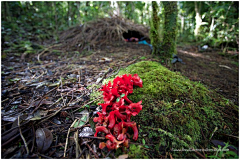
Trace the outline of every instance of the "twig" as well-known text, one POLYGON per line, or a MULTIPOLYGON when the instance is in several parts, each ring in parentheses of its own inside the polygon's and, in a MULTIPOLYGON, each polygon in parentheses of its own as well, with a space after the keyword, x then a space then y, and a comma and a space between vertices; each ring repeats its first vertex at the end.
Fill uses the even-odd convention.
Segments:
MULTIPOLYGON (((16 135, 1 145, 1 147, 3 147, 12 141, 20 135, 21 134, 18 134, 16 135)), ((21 133, 24 133, 30 129, 28 128, 21 133)))
POLYGON ((97 155, 89 145, 89 144, 86 143, 85 145, 87 145, 87 146, 92 153, 94 154, 95 158, 99 159, 98 155, 97 155))
POLYGON ((40 57, 41 55, 50 49, 57 46, 60 46, 62 44, 58 44, 51 46, 47 48, 45 48, 40 54, 39 53, 37 58, 39 63, 40 61, 41 63, 40 57))
POLYGON ((102 97, 97 98, 85 104, 77 109, 71 112, 73 113, 77 111, 81 108, 89 104, 90 104, 95 101, 101 98, 102 97))
POLYGON ((74 139, 76 146, 76 158, 80 157, 79 156, 79 151, 81 153, 82 152, 78 142, 78 138, 79 134, 78 129, 74 134, 74 139))
POLYGON ((4 102, 10 99, 8 98, 4 99, 6 100, 1 101, 2 104, 4 102))
POLYGON ((64 157, 66 157, 66 153, 68 142, 68 140, 71 128, 73 127, 77 120, 76 118, 75 120, 69 128, 68 131, 65 145, 64 153, 64 157))
POLYGON ((211 137, 209 138, 209 142, 210 141, 214 134, 218 129, 218 127, 215 127, 214 131, 212 133, 211 137))
POLYGON ((115 75, 117 75, 121 68, 119 67, 117 71, 117 72, 114 73, 106 77, 106 79, 115 75))
POLYGON ((109 154, 114 150, 110 150, 105 157, 105 158, 109 156, 109 154))
POLYGON ((204 134, 203 133, 202 128, 200 128, 201 130, 201 132, 205 140, 207 140, 204 134))
POLYGON ((20 135, 24 143, 27 153, 27 155, 29 155, 29 151, 25 138, 23 137, 20 125, 20 116, 18 116, 18 123, 20 135))
POLYGON ((53 158, 42 154, 38 153, 38 155, 48 159, 53 159, 53 158))
POLYGON ((217 132, 216 133, 220 134, 231 137, 239 139, 239 137, 232 135, 225 134, 217 132))
MULTIPOLYGON (((41 123, 45 121, 54 116, 59 112, 65 107, 67 106, 64 106, 62 107, 54 113, 48 116, 47 118, 45 117, 47 119, 44 119, 38 123, 41 123)), ((63 98, 59 98, 55 103, 50 106, 51 107, 52 106, 61 100, 63 98)))
POLYGON ((39 102, 37 106, 38 107, 34 107, 36 108, 29 114, 33 114, 36 110, 39 110, 37 109, 41 106, 41 102, 42 102, 44 98, 42 98, 39 102))
POLYGON ((56 149, 52 151, 49 155, 50 158, 56 151, 56 149))
POLYGON ((105 140, 105 137, 98 137, 86 136, 81 136, 81 138, 87 138, 96 139, 105 140))
POLYGON ((101 79, 96 82, 96 84, 97 84, 101 83, 106 76, 111 70, 111 68, 109 68, 107 72, 105 72, 101 79))
POLYGON ((35 130, 33 124, 32 126, 33 134, 34 138, 32 143, 34 144, 32 144, 31 153, 33 153, 34 146, 35 142, 35 136, 36 138, 35 134, 35 130))
POLYGON ((80 158, 87 148, 85 147, 81 153, 79 154, 78 159, 80 158))
POLYGON ((197 151, 192 148, 189 148, 192 150, 204 159, 206 159, 206 157, 197 151))

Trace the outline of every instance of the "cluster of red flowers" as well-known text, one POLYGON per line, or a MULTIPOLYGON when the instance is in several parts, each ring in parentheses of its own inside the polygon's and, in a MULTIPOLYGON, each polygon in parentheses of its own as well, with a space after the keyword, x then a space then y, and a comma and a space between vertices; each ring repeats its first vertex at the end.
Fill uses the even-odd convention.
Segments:
POLYGON ((105 146, 110 150, 119 148, 122 143, 124 147, 128 147, 129 139, 127 139, 131 136, 127 133, 128 128, 131 127, 134 133, 133 137, 134 141, 138 139, 138 131, 136 123, 130 120, 131 116, 136 116, 142 109, 141 101, 134 103, 126 97, 133 92, 133 85, 137 86, 142 87, 142 81, 137 74, 131 75, 124 74, 124 75, 116 77, 113 81, 113 86, 109 80, 108 84, 102 86, 102 89, 99 90, 103 92, 104 103, 98 105, 102 105, 102 112, 97 112, 98 116, 93 119, 94 122, 97 122, 96 127, 96 132, 94 136, 97 136, 98 132, 102 132, 106 134, 106 139, 108 139, 106 143, 102 142, 99 144, 99 148, 103 149, 105 146), (128 104, 126 106, 125 102, 128 104), (106 111, 110 111, 109 113, 106 111))

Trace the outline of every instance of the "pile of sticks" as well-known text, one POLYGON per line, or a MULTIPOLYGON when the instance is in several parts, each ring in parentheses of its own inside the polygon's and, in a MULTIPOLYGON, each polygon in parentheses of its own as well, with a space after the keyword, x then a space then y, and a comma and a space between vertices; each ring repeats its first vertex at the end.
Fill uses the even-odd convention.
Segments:
POLYGON ((144 37, 149 38, 149 30, 146 26, 138 24, 136 24, 129 20, 126 20, 120 17, 114 17, 110 18, 103 18, 93 21, 91 21, 83 25, 77 26, 69 29, 61 33, 59 39, 60 37, 60 42, 62 42, 64 48, 68 49, 74 47, 80 48, 78 50, 86 49, 88 46, 95 48, 96 46, 100 46, 104 44, 108 44, 115 41, 123 40, 123 34, 124 32, 128 32, 129 30, 134 31, 136 31, 143 35, 144 37))

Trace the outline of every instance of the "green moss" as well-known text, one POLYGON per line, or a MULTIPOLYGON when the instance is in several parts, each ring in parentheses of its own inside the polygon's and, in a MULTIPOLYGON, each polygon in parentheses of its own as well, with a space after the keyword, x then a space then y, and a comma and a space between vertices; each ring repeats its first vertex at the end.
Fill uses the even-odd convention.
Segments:
MULTIPOLYGON (((150 154, 155 157, 159 154, 163 154, 157 149, 164 148, 166 152, 172 149, 170 148, 180 149, 187 146, 194 148, 201 148, 199 144, 203 145, 204 138, 203 135, 209 139, 214 129, 218 126, 218 132, 226 134, 231 134, 238 135, 238 107, 230 103, 216 93, 208 89, 200 83, 191 81, 178 73, 172 72, 158 63, 149 61, 143 61, 132 65, 120 71, 118 75, 126 74, 133 74, 137 73, 143 82, 143 88, 135 87, 132 95, 127 96, 134 102, 142 100, 143 110, 136 116, 131 119, 137 122, 139 129, 139 137, 138 142, 141 143, 143 138, 145 139, 147 144, 154 144, 155 148, 153 147, 150 154), (229 127, 223 129, 225 125, 229 127), (233 115, 226 115, 226 113, 231 114, 233 115), (228 113, 229 110, 233 111, 228 113)), ((195 152, 174 152, 174 155, 181 158, 186 157, 195 157, 195 152)), ((103 80, 106 83, 114 78, 103 80)), ((218 133, 215 138, 221 138, 218 133)))
MULTIPOLYGON (((92 91, 92 93, 90 95, 90 101, 92 101, 100 97, 103 97, 102 94, 102 93, 103 92, 99 91, 100 85, 92 84, 94 85, 90 85, 86 88, 89 89, 93 90, 92 91)), ((104 102, 103 98, 98 100, 97 100, 92 103, 98 105, 98 103, 104 103, 104 102)))

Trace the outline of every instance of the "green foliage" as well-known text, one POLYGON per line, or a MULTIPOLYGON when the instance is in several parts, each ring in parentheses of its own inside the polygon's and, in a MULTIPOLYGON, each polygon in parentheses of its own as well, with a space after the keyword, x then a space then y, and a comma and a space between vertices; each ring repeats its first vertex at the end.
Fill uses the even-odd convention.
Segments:
POLYGON ((218 144, 218 148, 215 154, 213 155, 206 155, 206 158, 217 159, 239 159, 239 157, 235 152, 231 151, 229 151, 228 147, 230 146, 232 146, 227 143, 226 142, 224 147, 222 147, 219 145, 218 144))
MULTIPOLYGON (((202 131, 209 139, 213 130, 218 127, 218 131, 226 134, 230 134, 233 132, 238 132, 238 122, 233 115, 227 118, 224 112, 228 110, 233 110, 238 113, 238 107, 229 102, 227 103, 225 99, 213 91, 211 91, 199 82, 193 82, 177 73, 170 71, 156 62, 143 61, 138 63, 131 65, 125 69, 121 70, 118 75, 121 75, 126 73, 131 74, 137 73, 143 82, 143 88, 135 87, 133 94, 129 94, 129 99, 135 102, 142 100, 143 110, 136 116, 131 118, 140 126, 139 131, 139 136, 138 143, 156 144, 159 147, 163 147, 167 152, 172 148, 178 149, 185 147, 200 148, 199 144, 203 145, 204 138, 202 135, 202 131), (223 130, 224 125, 229 127, 223 130), (159 144, 159 142, 163 142, 167 142, 164 144, 159 144)), ((185 153, 175 152, 174 154, 176 158, 190 157, 194 157, 195 152, 183 152, 185 153)), ((161 153, 156 149, 151 150, 151 154, 154 157, 161 153)), ((106 84, 112 78, 105 80, 106 84)))
POLYGON ((149 159, 148 155, 146 154, 146 150, 144 150, 143 146, 139 145, 130 144, 129 153, 128 151, 129 158, 141 159, 145 158, 143 159, 149 159))
MULTIPOLYGON (((239 36, 239 2, 225 1, 207 1, 203 2, 198 2, 198 9, 201 16, 202 21, 198 37, 199 37, 199 41, 201 45, 207 44, 213 47, 220 47, 224 53, 231 47, 238 49, 237 40, 239 36)), ((181 26, 178 39, 180 41, 186 41, 188 42, 197 40, 194 36, 194 31, 196 24, 195 15, 196 17, 195 7, 194 2, 186 2, 182 1, 184 2, 179 2, 179 14, 178 25, 181 26)))

